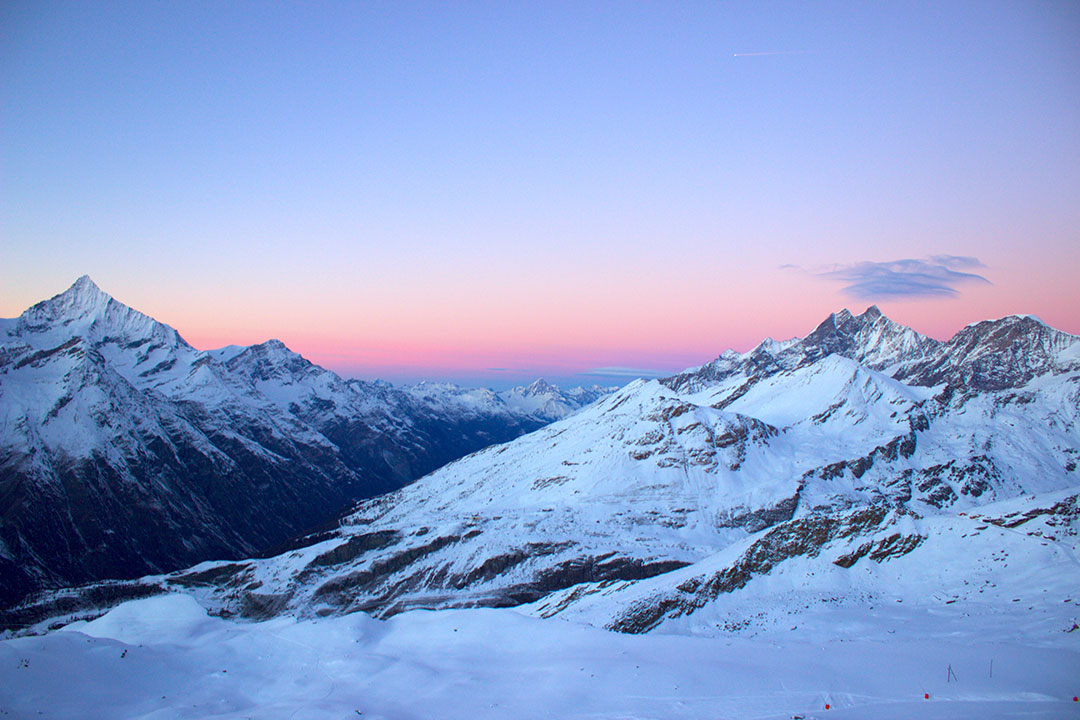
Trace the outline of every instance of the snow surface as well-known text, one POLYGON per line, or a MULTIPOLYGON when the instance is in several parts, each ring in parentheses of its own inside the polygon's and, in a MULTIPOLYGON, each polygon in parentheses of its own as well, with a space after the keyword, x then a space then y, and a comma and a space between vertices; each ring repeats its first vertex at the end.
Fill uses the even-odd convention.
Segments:
POLYGON ((307 621, 281 618, 253 625, 212 618, 189 596, 168 595, 124 604, 94 622, 73 624, 59 633, 0 642, 0 718, 157 718, 283 719, 360 717, 379 720, 509 718, 740 718, 1039 718, 1079 716, 1080 709, 1070 700, 1080 684, 1080 655, 1075 648, 1038 647, 1008 642, 982 642, 966 636, 920 639, 936 620, 925 613, 893 611, 887 620, 903 630, 886 641, 807 638, 793 632, 785 642, 664 635, 625 636, 559 620, 537 620, 509 610, 413 611, 382 622, 361 614, 307 621))

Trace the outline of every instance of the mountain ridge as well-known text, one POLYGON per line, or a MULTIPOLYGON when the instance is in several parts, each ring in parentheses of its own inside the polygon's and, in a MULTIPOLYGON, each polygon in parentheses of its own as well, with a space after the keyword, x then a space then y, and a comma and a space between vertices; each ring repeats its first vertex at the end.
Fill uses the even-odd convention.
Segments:
POLYGON ((982 366, 992 365, 997 378, 981 389, 1001 389, 1030 379, 1040 372, 1070 369, 1080 366, 1080 359, 1075 354, 1064 358, 1064 364, 1055 364, 1051 350, 1079 347, 1080 337, 1050 327, 1031 315, 1011 315, 970 324, 945 341, 938 341, 891 320, 874 305, 858 316, 845 309, 831 314, 806 336, 778 342, 769 338, 745 353, 726 352, 702 366, 665 378, 664 382, 675 388, 686 389, 723 379, 739 368, 756 377, 792 370, 831 354, 842 355, 911 384, 932 386, 952 379, 956 383, 978 381, 980 371, 970 359, 972 355, 982 361, 982 366), (1022 350, 1005 359, 993 357, 1001 346, 1009 347, 1017 339, 1026 340, 1022 350), (1038 367, 1020 367, 1025 353, 1038 358, 1038 367))
MULTIPOLYGON (((646 632, 670 623, 701 627, 697 618, 717 618, 717 603, 740 608, 775 584, 821 574, 839 594, 865 572, 871 580, 858 597, 882 597, 905 583, 891 568, 918 566, 922 557, 947 558, 949 597, 972 597, 980 567, 996 559, 995 540, 966 518, 994 505, 1026 509, 1005 511, 1001 524, 1033 522, 1015 541, 1025 557, 1053 564, 1031 570, 1056 588, 1068 578, 1080 528, 1080 362, 1080 339, 1021 317, 978 323, 949 342, 928 341, 871 310, 859 316, 836 312, 803 338, 784 343, 768 342, 745 354, 722 353, 713 363, 663 380, 637 380, 584 409, 537 431, 457 460, 394 492, 360 502, 336 527, 296 543, 281 556, 210 565, 140 581, 143 590, 192 592, 215 613, 259 619, 287 613, 303 617, 364 611, 384 618, 413 608, 516 607, 541 616, 566 615, 624 632, 646 632), (962 550, 976 536, 984 538, 970 557, 962 550), (1050 508, 1033 505, 1037 498, 1053 498, 1050 508), (1027 363, 1028 347, 1042 350, 1027 363)), ((1000 591, 993 602, 1011 602, 1000 591)))
POLYGON ((451 393, 429 402, 384 383, 346 380, 293 352, 278 340, 208 351, 197 351, 172 328, 117 301, 84 276, 65 291, 0 324, 0 603, 11 603, 33 590, 112 577, 130 577, 186 566, 203 559, 246 557, 333 517, 355 500, 396 488, 453 459, 544 425, 550 419, 502 403, 470 404, 451 393))
MULTIPOLYGON (((982 526, 955 533, 949 524, 994 504, 1010 507, 1028 498, 1056 497, 1054 509, 1025 509, 1040 518, 1021 545, 1031 557, 1060 564, 1074 555, 1080 510, 1071 493, 1080 492, 1080 339, 1021 316, 973 324, 946 342, 927 339, 870 308, 860 315, 833 313, 804 337, 785 342, 765 341, 746 354, 724 353, 710 363, 664 380, 637 380, 576 413, 514 440, 478 450, 390 493, 362 500, 335 526, 293 541, 277 556, 214 562, 121 585, 99 585, 31 603, 7 615, 7 623, 27 623, 74 607, 86 612, 114 593, 190 592, 217 614, 261 619, 287 613, 308 617, 362 611, 383 617, 415 608, 518 606, 535 615, 578 617, 627 633, 715 617, 717 603, 737 605, 783 578, 822 573, 843 587, 856 571, 877 579, 863 591, 873 597, 890 592, 892 569, 963 546, 982 526)), ((430 407, 451 396, 471 409, 498 398, 490 391, 463 391, 447 385, 421 384, 406 394, 430 407)), ((251 371, 244 376, 260 395, 279 393, 278 406, 290 400, 289 384, 251 371)), ((974 562, 989 563, 991 543, 969 558, 962 551, 948 561, 955 578, 974 577, 974 562)), ((296 403, 295 420, 327 416, 327 393, 296 403)), ((1070 571, 1055 565, 1037 570, 1055 584, 1070 571)), ((947 587, 957 598, 975 591, 958 580, 947 587)), ((545 384, 533 383, 532 393, 545 396, 545 384)), ((268 344, 252 354, 282 350, 268 344)))

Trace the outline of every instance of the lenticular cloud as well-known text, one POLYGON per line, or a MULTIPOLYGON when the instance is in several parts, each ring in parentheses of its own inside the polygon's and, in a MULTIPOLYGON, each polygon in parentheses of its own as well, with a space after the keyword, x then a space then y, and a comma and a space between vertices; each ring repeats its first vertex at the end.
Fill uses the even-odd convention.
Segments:
POLYGON ((883 262, 865 262, 836 266, 818 273, 818 276, 847 283, 843 289, 846 294, 859 300, 875 300, 932 297, 954 297, 959 295, 958 286, 971 283, 990 284, 989 280, 979 274, 963 271, 973 268, 985 267, 978 259, 973 257, 946 255, 936 255, 921 259, 905 259, 883 262))

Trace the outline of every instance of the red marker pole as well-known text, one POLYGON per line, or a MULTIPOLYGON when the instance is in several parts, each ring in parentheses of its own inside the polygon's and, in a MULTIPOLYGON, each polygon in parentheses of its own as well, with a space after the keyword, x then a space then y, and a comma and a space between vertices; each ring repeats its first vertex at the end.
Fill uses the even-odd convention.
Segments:
POLYGON ((924 699, 929 699, 929 695, 928 693, 924 693, 924 699))
POLYGON ((828 710, 830 709, 830 706, 827 702, 825 705, 825 709, 828 710))

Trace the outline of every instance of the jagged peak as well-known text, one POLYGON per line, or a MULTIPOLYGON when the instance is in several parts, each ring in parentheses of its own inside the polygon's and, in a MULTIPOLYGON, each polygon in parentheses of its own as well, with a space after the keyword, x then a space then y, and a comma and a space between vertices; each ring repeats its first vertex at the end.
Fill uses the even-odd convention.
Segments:
POLYGON ((989 343, 993 346, 1001 346, 1003 342, 1042 345, 1045 352, 1055 353, 1068 347, 1080 344, 1080 336, 1063 331, 1048 325, 1035 315, 1014 314, 995 319, 971 323, 960 330, 947 342, 951 345, 965 345, 989 343))
POLYGON ((525 393, 534 395, 545 394, 556 391, 558 390, 543 378, 539 378, 524 389, 525 393))
POLYGON ((279 339, 273 338, 263 342, 249 346, 235 357, 247 355, 259 358, 267 358, 272 360, 303 359, 301 355, 292 350, 279 339))
POLYGON ((226 365, 230 368, 246 367, 255 379, 262 380, 273 378, 285 378, 299 374, 324 372, 332 373, 312 363, 301 355, 290 349, 279 339, 271 339, 266 341, 246 347, 228 359, 226 365))
POLYGON ((98 287, 87 273, 77 278, 67 292, 88 293, 103 293, 99 287, 98 287))
POLYGON ((142 315, 136 311, 116 301, 96 285, 88 275, 84 275, 79 278, 66 290, 46 300, 37 303, 26 310, 19 318, 18 325, 20 329, 36 331, 59 324, 64 325, 79 321, 86 322, 93 322, 108 312, 124 315, 142 315))
POLYGON ((54 340, 69 337, 81 337, 93 343, 116 341, 123 337, 126 341, 141 340, 154 337, 160 342, 190 347, 174 329, 117 300, 99 288, 88 275, 82 275, 67 290, 28 308, 17 320, 16 333, 47 333, 54 340))
POLYGON ((806 338, 819 337, 825 334, 831 334, 853 335, 863 329, 875 325, 907 330, 906 326, 897 323, 888 317, 875 305, 871 305, 862 313, 858 315, 853 314, 849 309, 844 308, 837 312, 832 313, 815 328, 806 338))
POLYGON ((816 326, 814 330, 805 337, 804 340, 811 340, 834 336, 840 333, 840 329, 846 322, 852 318, 850 311, 845 308, 837 312, 830 313, 823 321, 816 326))
POLYGON ((1018 313, 1004 316, 997 319, 991 319, 973 322, 968 324, 965 328, 971 328, 981 326, 1002 326, 1026 322, 1024 321, 1046 327, 1050 327, 1042 319, 1035 315, 1031 314, 1022 314, 1018 313))
POLYGON ((730 351, 731 355, 727 355, 728 350, 720 357, 728 357, 735 358, 762 353, 767 353, 771 355, 781 352, 797 342, 799 338, 791 338, 783 340, 776 340, 771 337, 767 337, 756 346, 744 355, 730 351))
POLYGON ((55 319, 63 318, 72 319, 102 310, 113 298, 98 287, 89 276, 84 274, 80 277, 66 290, 49 299, 36 304, 26 311, 23 315, 40 316, 55 319))

